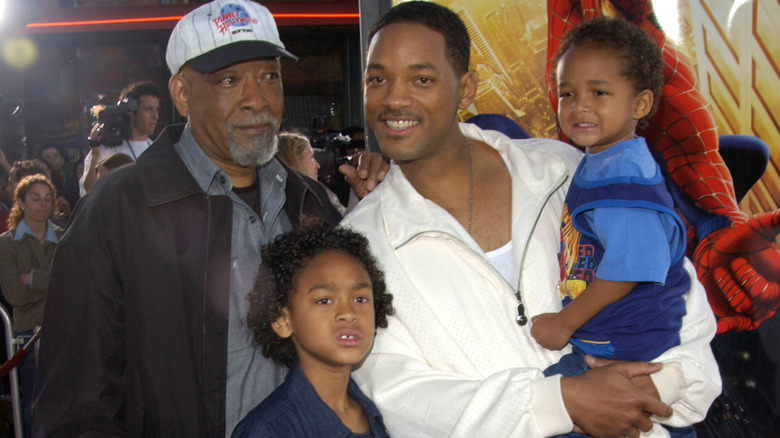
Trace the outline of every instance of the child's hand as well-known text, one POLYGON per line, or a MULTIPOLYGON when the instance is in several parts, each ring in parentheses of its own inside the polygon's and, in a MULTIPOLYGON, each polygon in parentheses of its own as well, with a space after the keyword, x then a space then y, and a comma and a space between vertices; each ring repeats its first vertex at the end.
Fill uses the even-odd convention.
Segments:
POLYGON ((566 325, 558 313, 546 313, 532 317, 531 334, 538 343, 545 348, 551 350, 560 350, 567 344, 573 333, 566 325))

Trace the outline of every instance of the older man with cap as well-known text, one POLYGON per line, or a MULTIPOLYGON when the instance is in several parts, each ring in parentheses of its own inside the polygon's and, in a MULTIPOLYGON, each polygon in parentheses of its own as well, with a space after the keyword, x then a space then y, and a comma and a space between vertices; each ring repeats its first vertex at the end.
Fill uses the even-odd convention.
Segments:
POLYGON ((265 7, 247 0, 217 0, 199 7, 181 19, 170 37, 166 59, 171 72, 169 91, 177 110, 188 119, 187 125, 169 126, 134 164, 101 178, 80 205, 55 257, 42 330, 34 412, 34 436, 229 436, 235 424, 283 380, 284 372, 253 348, 251 334, 242 322, 246 312, 246 297, 261 262, 260 247, 277 235, 298 225, 304 216, 317 216, 336 224, 340 218, 323 191, 275 159, 277 132, 282 113, 283 97, 279 57, 295 58, 281 43, 273 17, 265 7))

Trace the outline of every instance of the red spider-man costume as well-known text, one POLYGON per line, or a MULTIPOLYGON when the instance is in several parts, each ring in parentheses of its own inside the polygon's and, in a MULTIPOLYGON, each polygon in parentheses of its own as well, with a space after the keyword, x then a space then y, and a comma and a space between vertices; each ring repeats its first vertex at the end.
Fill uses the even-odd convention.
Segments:
POLYGON ((650 0, 549 0, 548 5, 548 59, 546 70, 553 109, 557 111, 556 85, 549 82, 553 56, 557 53, 563 34, 579 22, 601 15, 625 18, 649 33, 662 50, 665 63, 664 72, 666 79, 658 111, 638 133, 643 136, 673 183, 672 191, 683 217, 690 224, 688 236, 689 253, 697 269, 699 278, 706 290, 710 304, 718 320, 717 332, 753 330, 780 307, 780 253, 775 247, 775 238, 780 230, 780 210, 749 217, 738 208, 730 173, 718 152, 718 133, 710 108, 697 89, 695 73, 687 60, 666 37, 655 20, 650 0))

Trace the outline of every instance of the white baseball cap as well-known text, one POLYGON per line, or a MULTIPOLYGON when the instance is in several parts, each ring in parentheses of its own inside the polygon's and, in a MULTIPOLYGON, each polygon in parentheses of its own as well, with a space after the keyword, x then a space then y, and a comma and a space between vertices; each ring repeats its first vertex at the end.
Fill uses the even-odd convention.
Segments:
POLYGON ((200 73, 210 73, 239 62, 257 58, 282 56, 297 60, 296 56, 287 51, 280 39, 275 21, 266 7, 249 0, 216 0, 195 9, 182 18, 173 29, 167 46, 166 61, 172 74, 177 74, 185 63, 200 73))

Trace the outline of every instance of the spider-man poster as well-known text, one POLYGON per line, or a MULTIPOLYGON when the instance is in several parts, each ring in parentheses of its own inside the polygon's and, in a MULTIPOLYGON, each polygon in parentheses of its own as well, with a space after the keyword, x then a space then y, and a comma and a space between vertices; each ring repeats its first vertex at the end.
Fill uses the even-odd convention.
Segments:
POLYGON ((481 83, 475 103, 460 114, 462 120, 497 114, 513 120, 532 137, 561 138, 556 125, 554 84, 548 81, 552 59, 564 33, 579 22, 603 15, 627 19, 646 31, 663 51, 665 84, 658 112, 641 131, 666 175, 679 212, 688 227, 688 255, 695 264, 719 326, 713 346, 724 376, 724 395, 715 403, 707 421, 698 427, 699 436, 780 436, 778 427, 780 388, 778 373, 780 362, 780 317, 776 313, 780 304, 780 121, 780 5, 776 0, 717 1, 713 0, 519 0, 437 0, 461 16, 472 37, 472 67, 478 72, 481 83))

